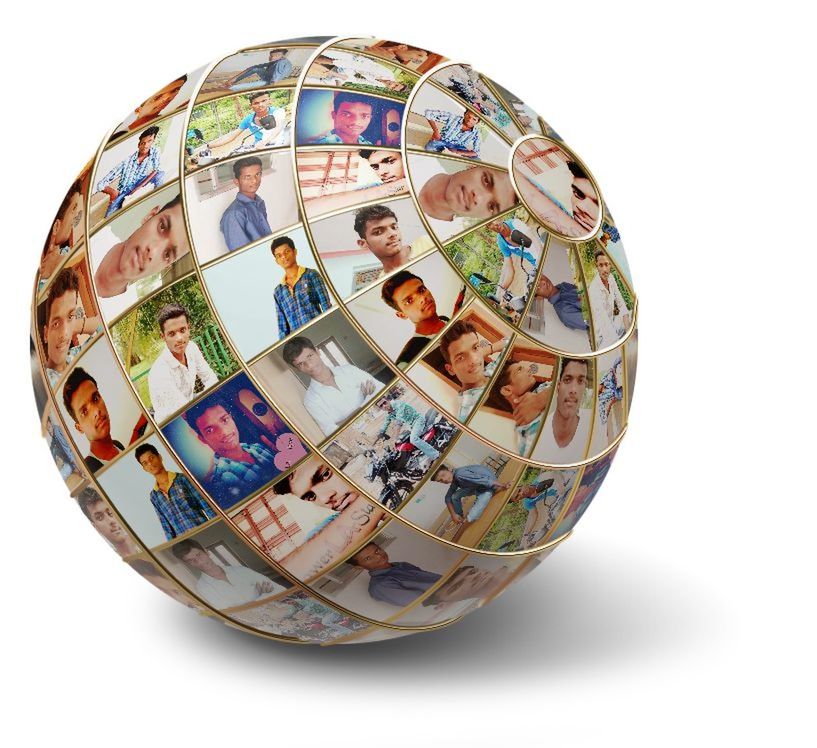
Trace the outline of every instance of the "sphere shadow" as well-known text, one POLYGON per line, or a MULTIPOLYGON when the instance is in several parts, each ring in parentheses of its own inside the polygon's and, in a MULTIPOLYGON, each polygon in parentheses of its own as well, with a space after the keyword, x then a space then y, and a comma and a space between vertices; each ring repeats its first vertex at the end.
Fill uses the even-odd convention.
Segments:
POLYGON ((199 638, 208 656, 228 656, 231 669, 238 665, 278 672, 283 665, 295 679, 336 671, 344 677, 368 674, 388 663, 388 677, 454 680, 491 673, 493 677, 518 678, 520 673, 554 674, 589 670, 655 656, 671 658, 686 650, 708 645, 726 634, 728 627, 719 603, 674 570, 657 566, 654 559, 639 558, 626 549, 611 545, 591 554, 564 549, 550 557, 539 569, 487 606, 446 629, 370 644, 328 647, 280 645, 203 618, 192 620, 188 612, 178 610, 186 618, 172 624, 184 627, 187 640, 199 638))

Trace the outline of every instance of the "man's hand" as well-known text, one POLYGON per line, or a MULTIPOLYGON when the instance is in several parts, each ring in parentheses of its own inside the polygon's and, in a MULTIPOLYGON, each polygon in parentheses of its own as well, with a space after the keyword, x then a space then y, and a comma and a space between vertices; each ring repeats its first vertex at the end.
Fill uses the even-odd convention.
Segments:
POLYGON ((113 202, 117 199, 120 194, 118 190, 109 185, 105 187, 102 191, 110 197, 110 201, 113 202))
POLYGON ((361 393, 364 397, 369 395, 373 393, 376 389, 375 384, 369 380, 361 383, 360 388, 361 393))
POLYGON ((517 425, 523 425, 532 421, 542 413, 546 406, 548 391, 538 393, 530 392, 526 393, 520 397, 513 399, 513 417, 517 425))
POLYGON ((263 582, 257 582, 255 586, 257 594, 260 595, 266 593, 272 592, 274 588, 272 581, 265 581, 263 582))

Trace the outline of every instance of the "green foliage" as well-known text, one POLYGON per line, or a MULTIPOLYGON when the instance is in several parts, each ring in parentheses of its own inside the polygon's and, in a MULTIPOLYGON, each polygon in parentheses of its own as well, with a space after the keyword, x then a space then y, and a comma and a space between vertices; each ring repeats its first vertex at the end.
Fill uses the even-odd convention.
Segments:
MULTIPOLYGON (((584 273, 589 284, 597 273, 595 263, 595 253, 600 247, 595 241, 591 240, 577 244, 578 251, 584 273)), ((611 274, 614 278, 619 288, 628 310, 632 310, 633 306, 633 295, 622 279, 620 274, 614 265, 611 274)))
POLYGON ((479 549, 496 552, 502 549, 507 550, 518 550, 524 528, 528 518, 528 512, 522 505, 520 501, 513 503, 508 503, 480 544, 479 549))
MULTIPOLYGON (((252 111, 246 93, 238 96, 229 97, 206 103, 195 107, 191 115, 190 128, 197 128, 201 130, 205 141, 210 141, 237 128, 240 120, 252 111)), ((271 107, 285 107, 289 114, 291 105, 291 91, 287 89, 275 89, 269 91, 271 107)))

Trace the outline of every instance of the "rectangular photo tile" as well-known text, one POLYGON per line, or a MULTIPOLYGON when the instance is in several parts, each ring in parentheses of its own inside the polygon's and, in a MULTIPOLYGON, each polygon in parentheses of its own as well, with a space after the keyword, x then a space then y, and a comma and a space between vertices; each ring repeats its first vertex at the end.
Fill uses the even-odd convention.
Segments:
POLYGON ((378 621, 389 621, 433 587, 464 558, 463 552, 437 542, 399 522, 393 521, 345 562, 314 582, 310 586, 325 597, 353 612, 378 621))
POLYGON ((433 75, 432 79, 443 87, 453 95, 468 104, 485 117, 511 141, 516 140, 521 133, 503 104, 486 83, 477 71, 468 65, 456 64, 447 66, 433 75))
POLYGON ((441 55, 421 48, 391 41, 364 38, 362 39, 348 39, 337 43, 337 47, 348 49, 357 50, 422 74, 448 59, 441 55))
POLYGON ((283 414, 313 443, 319 443, 333 434, 385 388, 394 379, 391 371, 341 312, 337 310, 322 318, 253 364, 252 370, 264 389, 274 397, 283 414))
POLYGON ((73 362, 90 343, 102 332, 103 324, 94 294, 86 255, 82 251, 72 255, 56 274, 46 291, 44 300, 37 307, 36 319, 45 373, 49 384, 53 389, 67 373, 73 362))
POLYGON ((430 228, 439 241, 445 242, 516 207, 519 202, 507 171, 478 163, 472 164, 458 158, 447 157, 437 154, 410 152, 408 156, 408 165, 414 191, 421 210, 426 218, 430 228))
POLYGON ((408 117, 406 139, 409 148, 490 163, 500 166, 506 166, 508 157, 508 144, 486 125, 482 117, 448 94, 433 86, 424 85, 413 100, 408 117))
POLYGON ((314 51, 316 45, 311 43, 304 45, 282 46, 277 44, 273 47, 254 49, 237 53, 219 62, 208 75, 199 92, 196 104, 236 92, 248 91, 276 86, 294 86, 306 61, 314 51))
POLYGON ((179 148, 183 138, 182 130, 186 114, 180 113, 172 117, 158 121, 108 147, 101 155, 96 169, 89 204, 89 224, 92 231, 97 227, 151 192, 179 177, 179 148))
POLYGON ((297 154, 297 176, 307 218, 312 218, 407 194, 407 186, 402 156, 398 150, 392 149, 364 148, 349 150, 299 150, 297 154))
POLYGON ((479 549, 495 552, 511 552, 533 548, 545 542, 561 514, 575 484, 578 469, 562 470, 528 467, 524 472, 519 483, 494 523, 479 545, 479 549))
POLYGON ((303 228, 296 228, 211 266, 204 271, 204 277, 216 309, 243 359, 252 358, 279 341, 283 340, 332 308, 334 304, 322 274, 319 270, 303 228))
MULTIPOLYGON (((338 295, 344 299, 374 283, 384 275, 399 269, 432 250, 435 246, 419 216, 412 200, 407 197, 369 205, 311 223, 313 240, 328 277, 338 295)), ((371 157, 379 169, 380 179, 403 179, 401 154, 391 151, 375 151, 371 157)))
POLYGON ((603 457, 587 465, 584 469, 579 485, 572 497, 570 504, 564 512, 556 529, 551 535, 552 538, 557 538, 571 531, 587 509, 597 493, 608 473, 617 450, 614 449, 603 457))
POLYGON ((325 450, 325 457, 381 503, 391 509, 397 509, 433 465, 437 463, 458 432, 457 427, 409 386, 399 382, 394 385, 367 410, 335 437, 325 450))
POLYGON ((149 422, 133 393, 106 341, 101 339, 88 349, 57 386, 55 393, 64 423, 69 424, 68 432, 89 471, 95 473, 117 458, 149 430, 149 422))
POLYGON ((38 273, 37 293, 41 293, 48 284, 50 279, 72 253, 81 246, 85 238, 85 207, 90 179, 91 162, 89 162, 71 186, 60 204, 43 246, 38 273))
POLYGON ((440 253, 434 252, 389 276, 349 302, 346 307, 362 328, 368 331, 374 341, 388 358, 400 369, 406 369, 461 310, 470 298, 465 284, 440 253))
POLYGON ((293 89, 261 89, 242 94, 222 98, 197 105, 192 111, 185 144, 185 167, 187 171, 211 165, 233 156, 287 146, 291 143, 293 89))
POLYGON ((460 617, 480 607, 498 595, 512 580, 515 574, 525 562, 525 557, 495 557, 478 554, 472 554, 464 559, 457 568, 447 574, 441 582, 417 604, 393 622, 399 625, 426 625, 440 623, 460 617))
POLYGON ((405 101, 420 76, 383 60, 341 49, 331 47, 324 50, 313 60, 308 69, 304 81, 304 85, 316 85, 378 94, 391 97, 405 101))
POLYGON ((602 354, 595 360, 598 371, 598 379, 596 403, 596 415, 590 451, 590 455, 599 454, 613 443, 625 426, 627 415, 624 390, 625 384, 624 362, 625 352, 623 345, 607 353, 602 354))
POLYGON ((337 470, 318 456, 311 455, 272 487, 242 507, 232 518, 244 535, 268 556, 292 574, 304 580, 313 577, 345 556, 372 534, 385 517, 383 509, 362 496, 337 470))
POLYGON ((212 388, 237 370, 238 363, 210 309, 197 278, 189 276, 148 299, 118 321, 111 329, 111 338, 120 360, 125 367, 144 407, 161 423, 183 408, 200 394, 212 388))
POLYGON ((187 471, 191 473, 220 508, 228 509, 252 493, 262 488, 306 456, 307 449, 258 391, 245 374, 240 373, 217 388, 166 425, 162 430, 187 471))
POLYGON ((50 406, 45 426, 46 431, 45 438, 53 460, 70 493, 74 495, 87 480, 84 471, 84 467, 78 463, 62 427, 54 416, 50 406))
POLYGON ((77 492, 76 501, 79 508, 90 522, 92 526, 121 557, 126 558, 139 554, 143 550, 134 537, 122 525, 107 500, 92 487, 86 486, 77 492))
POLYGON ((531 336, 551 347, 568 352, 584 353, 592 349, 589 304, 587 293, 577 255, 574 249, 559 239, 551 237, 542 271, 538 279, 533 299, 521 327, 531 336))
POLYGON ((110 322, 132 307, 141 299, 192 271, 194 266, 185 226, 178 181, 154 191, 129 210, 119 214, 91 236, 89 253, 95 288, 103 316, 110 322))
MULTIPOLYGON (((296 142, 300 145, 355 145, 399 148, 401 127, 405 104, 393 100, 347 90, 302 89, 297 109, 296 142)), ((322 71, 326 66, 318 63, 322 71)))
POLYGON ((408 371, 410 379, 431 401, 439 405, 447 412, 455 415, 458 421, 465 423, 477 407, 498 367, 511 335, 511 330, 503 324, 485 308, 475 302, 456 321, 447 328, 435 346, 421 358, 419 362, 408 371))
POLYGON ((344 613, 330 608, 315 598, 302 591, 296 591, 285 597, 274 601, 238 612, 230 613, 233 619, 259 631, 311 642, 329 642, 365 629, 368 624, 344 613))
POLYGON ((299 220, 297 200, 293 185, 291 153, 285 151, 263 151, 257 154, 241 155, 190 175, 185 180, 188 219, 189 227, 199 262, 203 264, 247 245, 271 236, 282 229, 297 224, 299 220))
POLYGON ((441 538, 469 547, 474 547, 490 527, 494 519, 508 500, 510 491, 522 472, 524 465, 464 433, 455 443, 442 464, 436 468, 400 512, 401 517, 441 538))
POLYGON ((284 594, 292 585, 262 560, 225 522, 216 522, 187 538, 178 541, 170 547, 158 552, 157 557, 176 580, 218 610, 230 609, 284 594))
POLYGON ((99 483, 119 513, 147 547, 151 548, 183 535, 214 519, 217 515, 206 499, 169 452, 161 440, 154 436, 138 444, 129 455, 113 464, 110 469, 100 475, 99 483))
POLYGON ((558 358, 545 349, 524 345, 514 345, 500 370, 494 375, 488 395, 470 423, 471 427, 479 433, 490 436, 491 441, 521 456, 529 457, 549 408, 552 391, 552 384, 557 372, 558 358))

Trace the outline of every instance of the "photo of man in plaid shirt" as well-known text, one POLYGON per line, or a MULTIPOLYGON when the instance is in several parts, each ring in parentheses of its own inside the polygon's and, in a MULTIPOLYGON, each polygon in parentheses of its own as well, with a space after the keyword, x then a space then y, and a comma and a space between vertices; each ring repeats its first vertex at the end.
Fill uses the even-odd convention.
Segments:
POLYGON ((330 308, 332 303, 323 280, 316 270, 297 265, 297 251, 291 238, 285 236, 276 238, 272 243, 271 250, 276 262, 284 271, 284 279, 275 287, 274 296, 278 327, 279 339, 283 339, 330 308))

